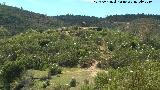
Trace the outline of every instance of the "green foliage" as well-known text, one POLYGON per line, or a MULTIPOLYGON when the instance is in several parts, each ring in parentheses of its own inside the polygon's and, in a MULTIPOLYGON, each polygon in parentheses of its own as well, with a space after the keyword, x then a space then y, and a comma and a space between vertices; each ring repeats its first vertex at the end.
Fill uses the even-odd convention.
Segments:
MULTIPOLYGON (((60 70, 59 66, 66 67, 78 67, 76 66, 85 67, 89 67, 95 62, 93 61, 97 61, 99 62, 99 66, 105 68, 111 67, 115 69, 116 70, 119 68, 124 68, 124 67, 132 65, 135 61, 139 61, 143 62, 147 60, 159 60, 160 56, 159 54, 160 50, 153 45, 153 42, 149 42, 152 43, 152 44, 146 43, 142 41, 137 37, 132 34, 121 32, 106 30, 104 29, 103 31, 81 30, 70 30, 66 31, 69 33, 55 31, 53 30, 49 30, 41 33, 33 30, 31 30, 28 32, 13 36, 13 37, 1 40, 0 41, 0 66, 4 67, 0 70, 7 69, 6 65, 11 64, 11 62, 15 63, 19 63, 16 67, 16 68, 21 69, 22 66, 23 70, 33 69, 38 70, 44 70, 48 69, 51 73, 53 75, 55 75, 61 73, 61 68, 60 70), (103 47, 103 50, 101 50, 101 47, 103 47), (53 66, 53 63, 57 63, 55 64, 53 66), (57 64, 58 66, 55 65, 57 64)), ((11 83, 19 77, 19 75, 17 75, 12 79, 7 83, 11 83)), ((11 76, 5 76, 9 78, 11 76)), ((101 80, 96 82, 101 82, 102 78, 101 80)), ((21 72, 17 73, 19 74, 22 72, 19 70, 21 72)))
MULTIPOLYGON (((1 24, 0 31, 0 84, 2 88, 7 89, 11 89, 10 87, 11 83, 15 83, 19 77, 20 78, 22 73, 29 69, 42 70, 48 69, 52 75, 60 74, 62 69, 58 66, 67 67, 90 67, 94 61, 99 62, 99 66, 108 70, 108 72, 99 73, 95 79, 95 86, 97 87, 87 85, 87 80, 85 86, 80 89, 85 90, 101 89, 114 90, 126 90, 130 89, 137 90, 155 90, 159 89, 160 85, 159 73, 160 45, 159 28, 160 20, 160 15, 146 15, 142 14, 132 15, 127 14, 125 15, 117 15, 109 16, 105 18, 101 18, 85 16, 75 15, 64 15, 51 17, 31 12, 21 9, 14 7, 4 5, 0 5, 0 20, 1 24), (93 30, 79 30, 79 26, 96 26, 100 28, 93 30), (70 27, 63 27, 61 31, 57 31, 52 28, 62 27, 63 26, 72 26, 70 27), (101 29, 105 27, 110 28, 117 28, 115 30, 101 29), (122 32, 117 30, 128 31, 126 32, 122 32)), ((55 90, 59 90, 63 89, 67 90, 71 87, 76 87, 76 80, 72 79, 69 85, 64 86, 60 85, 54 86, 55 90)), ((47 81, 42 83, 42 87, 47 88, 49 82, 47 81)), ((48 76, 48 72, 46 75, 48 76)))
POLYGON ((83 68, 85 68, 89 67, 93 64, 94 60, 91 59, 93 58, 85 57, 79 61, 79 65, 83 68))
POLYGON ((107 83, 108 85, 109 80, 110 80, 108 76, 108 73, 104 72, 101 72, 100 74, 99 72, 95 78, 95 82, 96 88, 102 89, 100 88, 103 88, 107 83))
POLYGON ((77 26, 85 26, 91 27, 95 26, 100 27, 96 30, 101 32, 101 28, 113 28, 125 30, 128 25, 130 27, 125 31, 134 32, 137 30, 141 30, 141 26, 144 26, 136 23, 141 23, 148 27, 153 31, 155 32, 159 30, 155 29, 155 28, 159 28, 158 25, 160 17, 160 15, 153 15, 147 14, 149 15, 141 14, 134 14, 118 15, 114 15, 108 16, 104 18, 100 18, 92 16, 93 17, 88 16, 74 15, 66 14, 68 15, 52 16, 47 16, 42 14, 36 13, 29 11, 23 9, 22 7, 20 8, 4 5, 0 5, 1 12, 0 16, 1 20, 0 21, 2 26, 3 26, 12 34, 10 35, 15 35, 18 33, 25 32, 29 30, 27 29, 35 29, 40 32, 41 32, 47 29, 63 27, 63 26, 70 27, 68 26, 73 26, 73 29, 77 30, 77 26), (131 25, 126 24, 128 23, 131 23, 131 25), (81 22, 85 22, 85 24, 83 23, 81 22), (151 20, 154 19, 156 20, 151 20), (150 24, 149 26, 147 25, 150 24))
POLYGON ((96 88, 101 89, 121 90, 131 89, 136 90, 157 90, 160 85, 159 80, 160 80, 159 75, 159 70, 158 70, 160 67, 159 68, 159 63, 160 62, 156 61, 148 60, 150 61, 140 62, 135 62, 131 65, 126 67, 116 69, 116 70, 111 68, 107 69, 107 72, 99 73, 95 79, 95 82, 96 88))
POLYGON ((160 39, 159 35, 157 36, 156 34, 155 36, 151 38, 147 41, 146 40, 146 44, 151 46, 155 49, 160 49, 160 39))
POLYGON ((23 67, 22 63, 13 61, 8 61, 10 62, 6 62, 5 65, 4 64, 1 70, 0 76, 1 84, 4 85, 4 89, 9 89, 10 87, 10 83, 18 77, 20 77, 22 72, 24 71, 24 67, 23 67))
POLYGON ((32 12, 25 10, 15 7, 4 5, 0 5, 1 14, 0 15, 1 20, 0 21, 2 26, 3 26, 12 34, 10 35, 15 35, 15 34, 28 31, 28 29, 35 29, 40 32, 45 30, 46 29, 52 28, 55 27, 60 27, 63 23, 63 21, 59 20, 58 20, 55 18, 54 18, 44 15, 37 13, 32 12))
POLYGON ((51 74, 52 75, 61 74, 62 71, 61 68, 59 68, 57 64, 51 64, 53 65, 49 65, 49 70, 51 74))
POLYGON ((47 65, 47 62, 45 60, 43 60, 44 59, 44 56, 39 56, 39 55, 27 55, 27 54, 26 55, 21 55, 21 57, 18 58, 17 60, 23 63, 24 66, 25 66, 26 69, 35 69, 35 70, 42 70, 42 69, 45 69, 44 66, 47 65), (42 59, 41 57, 43 57, 42 59), (26 55, 27 55, 27 56, 26 55))
POLYGON ((116 51, 111 58, 106 61, 102 61, 101 64, 106 66, 106 67, 110 66, 116 69, 116 68, 121 67, 127 66, 132 64, 132 62, 137 61, 144 61, 149 59, 154 60, 159 60, 160 56, 159 58, 159 53, 160 51, 158 50, 147 49, 137 50, 126 49, 123 49, 116 51))
POLYGON ((1 26, 0 29, 0 39, 4 39, 10 37, 11 34, 10 33, 8 30, 1 26))
POLYGON ((72 78, 69 84, 71 88, 72 87, 76 87, 77 82, 76 79, 72 78))
MULTIPOLYGON (((91 39, 87 39, 87 41, 81 42, 82 38, 75 38, 75 36, 68 36, 64 34, 62 38, 62 34, 58 32, 49 32, 51 33, 46 32, 40 33, 36 31, 32 30, 32 31, 22 34, 17 35, 13 37, 0 42, 0 50, 1 48, 0 55, 0 64, 1 66, 5 66, 6 63, 11 62, 17 62, 21 63, 23 68, 26 70, 31 69, 40 70, 44 70, 48 68, 48 66, 52 73, 53 74, 57 74, 61 72, 61 70, 57 67, 50 68, 53 66, 50 64, 56 63, 61 66, 67 66, 71 67, 76 66, 79 64, 82 64, 79 62, 84 61, 90 63, 91 60, 99 57, 98 51, 98 47, 93 42, 89 41, 91 39)), ((94 34, 96 32, 89 32, 87 33, 92 33, 94 34)))
POLYGON ((43 88, 45 88, 50 85, 49 82, 49 80, 45 80, 44 82, 43 80, 43 88))
POLYGON ((68 67, 73 67, 77 65, 78 63, 78 59, 79 61, 78 57, 77 57, 73 54, 71 52, 67 52, 62 54, 61 54, 57 56, 55 56, 55 59, 57 63, 61 66, 68 67))
POLYGON ((21 66, 21 63, 17 62, 7 62, 2 68, 1 73, 2 78, 3 76, 2 80, 3 79, 7 82, 12 82, 16 77, 20 76, 24 69, 22 64, 21 66))
POLYGON ((81 90, 95 90, 94 86, 92 85, 85 85, 81 87, 81 90))
POLYGON ((159 55, 159 50, 157 49, 156 51, 155 47, 152 46, 145 43, 141 41, 136 37, 127 33, 117 32, 119 33, 115 32, 110 32, 109 35, 105 33, 103 34, 106 34, 106 40, 108 48, 111 53, 111 57, 106 61, 105 59, 101 61, 100 66, 106 67, 106 68, 110 66, 113 66, 111 67, 116 68, 126 66, 132 64, 133 61, 139 60, 144 61, 148 59, 157 60, 160 58, 158 55, 159 55), (112 35, 114 36, 109 36, 112 35))
POLYGON ((63 85, 57 84, 59 85, 56 85, 51 89, 56 90, 70 90, 70 86, 68 85, 63 85))

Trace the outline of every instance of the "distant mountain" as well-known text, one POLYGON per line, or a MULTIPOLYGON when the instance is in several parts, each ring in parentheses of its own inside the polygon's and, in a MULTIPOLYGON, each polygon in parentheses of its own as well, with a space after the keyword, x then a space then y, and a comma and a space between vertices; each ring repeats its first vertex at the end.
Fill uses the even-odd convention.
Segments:
POLYGON ((63 21, 65 26, 97 26, 97 24, 104 18, 100 18, 92 16, 88 16, 74 15, 69 14, 65 15, 55 16, 53 17, 59 20, 63 21))
POLYGON ((141 25, 137 23, 142 23, 146 22, 147 23, 142 25, 144 26, 149 24, 153 24, 147 29, 150 31, 156 32, 159 31, 159 26, 160 15, 142 14, 134 14, 118 15, 114 15, 108 16, 105 18, 100 18, 92 16, 73 15, 67 14, 68 15, 53 16, 49 16, 25 10, 23 8, 19 8, 5 5, 0 4, 0 26, 8 30, 13 35, 17 33, 24 32, 30 29, 35 29, 39 31, 48 30, 46 29, 63 27, 76 26, 83 26, 87 27, 94 26, 105 28, 111 28, 117 30, 128 31, 134 33, 136 33, 132 31, 137 30, 144 29, 140 27, 141 25), (156 27, 158 29, 154 30, 156 29, 152 29, 156 27), (137 26, 136 28, 134 27, 137 26))

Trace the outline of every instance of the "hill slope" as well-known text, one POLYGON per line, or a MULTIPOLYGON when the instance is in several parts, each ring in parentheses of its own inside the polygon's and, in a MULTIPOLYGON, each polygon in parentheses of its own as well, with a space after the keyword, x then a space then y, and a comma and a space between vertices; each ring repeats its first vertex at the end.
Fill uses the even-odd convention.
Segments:
MULTIPOLYGON (((26 31, 29 29, 37 29, 38 31, 45 30, 50 29, 48 28, 53 28, 74 26, 87 26, 87 27, 91 26, 95 26, 105 28, 115 28, 124 31, 128 31, 134 33, 132 29, 130 29, 133 28, 132 26, 137 26, 137 22, 138 23, 143 23, 144 28, 145 27, 149 27, 146 25, 151 24, 156 24, 156 31, 154 31, 155 25, 149 26, 151 27, 147 30, 150 32, 150 31, 157 32, 157 29, 159 29, 158 24, 159 26, 160 15, 154 15, 136 14, 117 15, 112 15, 105 18, 100 18, 92 16, 93 17, 88 16, 74 15, 66 14, 68 15, 52 16, 48 16, 41 14, 32 12, 25 10, 22 9, 24 8, 20 8, 4 5, 0 5, 0 25, 9 30, 9 32, 13 35, 17 33, 26 31), (131 27, 131 28, 130 28, 126 27, 128 26, 129 23, 131 27)), ((141 27, 136 27, 138 31, 139 30, 142 29, 141 27)), ((138 25, 139 26, 140 24, 138 25)))
POLYGON ((44 30, 50 28, 57 27, 63 23, 63 22, 52 17, 49 17, 45 15, 41 14, 28 11, 22 9, 24 8, 20 8, 9 6, 4 5, 0 5, 0 26, 2 26, 7 29, 14 34, 20 32, 22 32, 26 30, 31 28, 34 29, 44 30))

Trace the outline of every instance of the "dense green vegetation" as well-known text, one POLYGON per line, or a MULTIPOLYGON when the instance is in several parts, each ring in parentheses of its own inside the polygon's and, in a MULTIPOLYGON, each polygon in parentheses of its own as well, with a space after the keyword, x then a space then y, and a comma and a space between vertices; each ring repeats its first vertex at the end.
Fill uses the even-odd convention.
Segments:
MULTIPOLYGON (((103 31, 83 30, 73 30, 65 31, 61 32, 53 30, 46 31, 42 33, 36 31, 32 31, 17 35, 7 39, 1 40, 0 45, 1 70, 2 84, 8 88, 7 86, 23 74, 27 70, 31 69, 38 70, 49 70, 53 76, 62 72, 55 66, 68 67, 89 67, 95 60, 99 62, 98 67, 105 69, 109 68, 113 68, 113 72, 117 72, 120 70, 127 74, 126 68, 130 70, 130 68, 136 71, 138 67, 143 65, 147 61, 149 60, 151 65, 145 65, 149 67, 143 69, 152 68, 158 68, 159 66, 157 65, 160 57, 159 52, 160 54, 160 49, 154 49, 157 47, 147 44, 142 41, 137 37, 131 34, 122 32, 112 31, 104 29, 103 31), (105 47, 104 51, 100 50, 100 46, 105 47), (134 65, 137 61, 142 64, 142 65, 134 65), (102 55, 111 56, 107 58, 102 55), (69 35, 65 33, 68 31, 69 35)), ((149 72, 144 70, 144 74, 145 73, 152 74, 149 72)), ((98 85, 99 81, 96 81, 97 85, 98 85)), ((150 78, 147 75, 146 78, 150 78)), ((105 83, 104 81, 100 83, 105 83)), ((156 78, 156 73, 155 76, 156 78)))
POLYGON ((147 23, 142 23, 146 25, 149 23, 151 25, 148 27, 152 28, 155 27, 159 29, 159 25, 158 28, 156 25, 159 24, 160 16, 160 15, 148 14, 143 14, 145 13, 139 14, 134 14, 116 15, 111 15, 104 18, 100 18, 92 16, 73 15, 71 14, 56 16, 49 16, 37 13, 35 13, 31 11, 24 10, 23 7, 19 8, 5 5, 6 4, 0 4, 0 25, 2 26, 9 31, 11 35, 14 35, 18 33, 25 32, 31 29, 33 29, 41 32, 42 31, 47 29, 64 27, 73 26, 94 26, 106 28, 111 28, 123 30, 128 29, 125 31, 130 31, 130 29, 124 28, 129 24, 127 23, 132 23, 129 25, 134 26, 139 25, 139 23, 145 22, 147 23), (140 21, 139 20, 139 19, 145 19, 140 21), (149 22, 146 20, 151 19, 149 22), (152 25, 156 23, 158 24, 154 25, 152 25), (85 24, 83 23, 84 21, 85 23, 85 24))
POLYGON ((37 29, 38 31, 42 31, 46 29, 58 27, 63 23, 62 21, 58 20, 55 18, 46 16, 46 15, 36 13, 24 10, 22 9, 24 8, 20 8, 8 6, 2 4, 1 6, 0 4, 0 25, 9 30, 9 33, 10 31, 12 35, 14 35, 18 33, 27 31, 29 29, 37 29))
POLYGON ((21 9, 14 7, 4 5, 0 5, 0 76, 0 89, 9 90, 31 89, 62 90, 100 90, 158 90, 160 86, 160 77, 159 73, 160 65, 160 46, 159 15, 146 15, 142 14, 132 15, 119 15, 109 16, 105 18, 101 18, 85 16, 75 15, 66 15, 50 17, 40 14, 31 12, 21 9), (96 26, 104 28, 100 31, 98 30, 89 28, 87 29, 78 29, 79 26, 89 27, 90 26, 96 26), (58 30, 57 27, 62 27, 67 26, 67 29, 62 30, 58 30), (93 74, 98 74, 95 76, 91 74, 93 74), (96 62, 97 64, 93 67, 96 62))

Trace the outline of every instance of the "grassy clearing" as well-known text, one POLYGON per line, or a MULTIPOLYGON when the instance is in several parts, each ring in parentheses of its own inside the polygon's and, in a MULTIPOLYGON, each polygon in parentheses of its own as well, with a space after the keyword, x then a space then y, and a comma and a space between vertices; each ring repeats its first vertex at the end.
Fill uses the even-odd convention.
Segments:
POLYGON ((33 78, 37 79, 48 78, 49 76, 49 71, 45 71, 33 70, 28 70, 27 73, 31 75, 32 75, 33 78))
POLYGON ((64 68, 62 74, 55 76, 54 75, 50 81, 50 84, 52 84, 48 87, 46 88, 50 88, 56 84, 65 85, 69 85, 70 82, 72 78, 75 78, 77 82, 77 86, 76 87, 72 87, 71 90, 79 90, 82 85, 84 85, 84 81, 85 79, 89 80, 89 84, 92 84, 93 83, 93 79, 95 78, 91 77, 90 73, 91 74, 92 73, 87 70, 78 68, 64 68))
MULTIPOLYGON (((33 84, 32 89, 39 90, 53 90, 54 87, 58 85, 64 85, 69 86, 71 79, 74 79, 72 78, 76 79, 76 87, 72 87, 68 90, 80 90, 83 85, 85 85, 85 80, 89 81, 88 85, 93 85, 94 83, 94 78, 92 74, 93 74, 93 69, 91 72, 91 69, 87 68, 89 69, 73 68, 63 68, 62 74, 54 75, 56 76, 51 76, 51 79, 49 79, 49 86, 48 86, 45 88, 43 88, 43 82, 46 80, 36 79, 34 81, 34 86, 33 84)), ((28 72, 32 73, 33 76, 37 78, 40 78, 42 76, 46 76, 47 74, 47 72, 45 71, 31 70, 28 72)), ((97 69, 96 72, 98 71, 99 72, 104 70, 97 69)))

